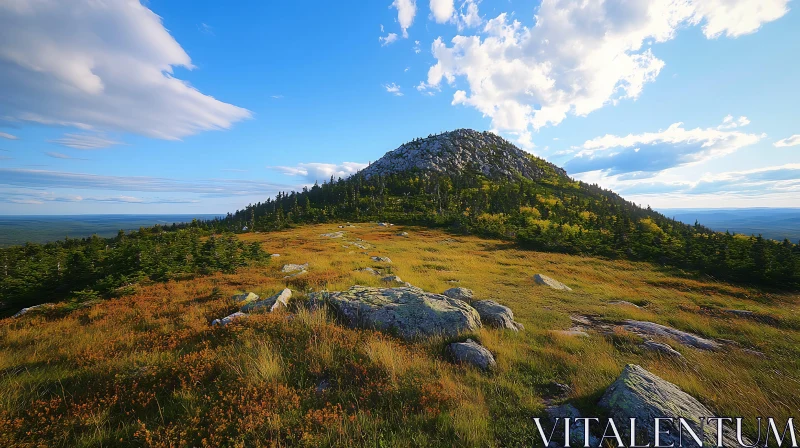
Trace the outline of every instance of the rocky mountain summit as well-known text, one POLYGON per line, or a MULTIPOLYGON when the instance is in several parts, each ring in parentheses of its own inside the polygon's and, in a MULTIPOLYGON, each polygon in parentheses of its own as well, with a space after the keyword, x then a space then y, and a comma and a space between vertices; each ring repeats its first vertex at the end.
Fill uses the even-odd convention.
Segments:
POLYGON ((567 176, 565 171, 518 148, 498 135, 488 132, 479 132, 467 129, 460 129, 420 139, 416 139, 388 153, 361 172, 366 178, 412 170, 429 171, 450 174, 458 173, 468 169, 477 170, 490 179, 513 179, 518 176, 534 180, 546 177, 554 172, 558 175, 567 176))

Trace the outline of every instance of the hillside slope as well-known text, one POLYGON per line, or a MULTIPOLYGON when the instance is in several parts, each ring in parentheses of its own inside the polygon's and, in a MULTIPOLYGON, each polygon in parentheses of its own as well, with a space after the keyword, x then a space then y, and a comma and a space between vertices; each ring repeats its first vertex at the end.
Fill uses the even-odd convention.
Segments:
POLYGON ((796 294, 766 294, 756 289, 693 279, 643 263, 520 250, 500 239, 460 236, 430 228, 361 224, 351 227, 326 224, 305 226, 277 232, 239 235, 246 247, 254 243, 276 256, 269 265, 164 282, 139 284, 129 296, 76 308, 63 304, 0 322, 0 446, 250 446, 411 446, 472 447, 537 446, 538 432, 531 418, 546 416, 545 406, 570 402, 586 415, 598 415, 598 398, 629 362, 637 364, 686 390, 718 415, 745 416, 747 433, 754 434, 755 417, 767 415, 781 419, 797 414, 800 392, 794 385, 800 380, 800 300, 796 294), (473 338, 493 352, 499 365, 493 374, 452 363, 443 351, 446 341, 434 339, 409 343, 378 332, 348 329, 322 311, 308 311, 304 305, 309 291, 343 290, 353 285, 385 286, 367 267, 395 275, 425 290, 439 293, 454 286, 473 289, 476 298, 493 300, 510 307, 525 330, 518 333, 486 328, 461 336, 473 338), (725 351, 702 351, 662 338, 684 357, 674 358, 643 348, 643 338, 623 328, 625 319, 656 322, 727 343, 725 351), (229 326, 212 328, 211 321, 239 309, 229 297, 249 290, 266 297, 287 287, 295 292, 288 309, 270 314, 256 314, 229 326), (574 291, 559 291, 535 284, 533 275, 543 273, 569 285, 574 291), (285 279, 283 264, 309 264, 307 274, 285 279), (392 264, 372 261, 373 256, 390 257, 392 264), (746 310, 753 314, 735 314, 726 310, 746 310), (610 331, 580 321, 609 327, 610 331))

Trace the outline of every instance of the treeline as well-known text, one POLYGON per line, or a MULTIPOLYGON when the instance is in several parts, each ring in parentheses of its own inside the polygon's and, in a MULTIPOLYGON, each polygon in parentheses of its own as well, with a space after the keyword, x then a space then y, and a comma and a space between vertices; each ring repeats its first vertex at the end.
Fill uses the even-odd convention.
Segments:
POLYGON ((788 289, 800 287, 800 245, 787 241, 778 242, 760 237, 715 232, 698 224, 687 225, 664 216, 648 208, 644 209, 599 186, 576 182, 543 163, 547 176, 536 181, 525 179, 502 181, 488 180, 472 169, 457 175, 410 172, 365 178, 359 175, 343 180, 334 180, 295 192, 278 194, 276 198, 248 206, 218 221, 203 223, 209 230, 239 232, 244 230, 269 231, 297 224, 351 220, 356 221, 377 220, 420 225, 449 226, 468 232, 517 240, 522 245, 537 250, 648 261, 696 271, 724 280, 788 289))
POLYGON ((214 235, 196 222, 182 228, 156 226, 127 234, 121 230, 117 237, 106 239, 95 236, 84 239, 68 239, 46 244, 30 244, 0 249, 1 276, 0 295, 1 309, 14 311, 22 307, 39 303, 66 300, 84 301, 91 299, 126 294, 137 284, 143 281, 161 281, 188 275, 218 272, 233 272, 238 268, 249 264, 266 262, 269 258, 258 243, 245 244, 232 234, 214 235))

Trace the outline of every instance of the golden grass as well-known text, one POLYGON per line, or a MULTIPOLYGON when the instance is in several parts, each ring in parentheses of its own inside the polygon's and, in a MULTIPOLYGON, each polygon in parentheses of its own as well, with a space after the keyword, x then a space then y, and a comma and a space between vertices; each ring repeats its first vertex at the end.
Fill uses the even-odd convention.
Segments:
POLYGON ((101 445, 196 446, 480 446, 529 445, 535 432, 531 417, 541 414, 555 382, 571 386, 568 399, 589 413, 602 393, 628 363, 636 363, 673 382, 721 415, 789 417, 800 413, 800 301, 797 294, 777 294, 695 278, 648 264, 524 251, 504 242, 422 228, 360 224, 341 239, 322 238, 318 235, 339 229, 331 225, 308 226, 275 233, 241 235, 243 240, 260 242, 266 251, 283 255, 268 267, 160 284, 139 285, 136 294, 66 313, 59 310, 0 322, 0 446, 97 446, 101 445), (441 340, 406 343, 376 332, 341 328, 325 310, 307 311, 301 305, 311 291, 346 289, 355 284, 381 286, 380 277, 353 271, 367 266, 382 269, 432 293, 456 286, 471 288, 479 299, 490 299, 511 307, 526 330, 517 334, 484 328, 473 335, 495 354, 499 367, 492 375, 448 363, 441 340), (640 338, 617 327, 608 337, 590 330, 590 338, 564 336, 552 331, 570 329, 572 314, 588 315, 612 325, 627 319, 653 321, 707 336, 735 341, 740 347, 764 352, 763 358, 734 347, 713 354, 671 344, 687 357, 682 363, 639 348, 640 338), (288 312, 254 316, 224 328, 210 328, 210 321, 237 310, 228 297, 249 290, 266 297, 288 286, 295 292, 288 312), (555 291, 533 283, 535 273, 543 273, 572 286, 574 292, 555 291), (287 280, 280 270, 283 264, 309 262, 309 273, 287 280), (723 311, 730 308, 754 310, 765 320, 739 318, 723 311), (357 237, 370 245, 368 250, 344 244, 357 237), (373 263, 372 255, 389 256, 393 264, 373 263), (619 299, 645 306, 641 308, 608 304, 619 299), (326 392, 316 390, 323 380, 330 384, 326 392), (395 235, 407 230, 409 238, 395 235))

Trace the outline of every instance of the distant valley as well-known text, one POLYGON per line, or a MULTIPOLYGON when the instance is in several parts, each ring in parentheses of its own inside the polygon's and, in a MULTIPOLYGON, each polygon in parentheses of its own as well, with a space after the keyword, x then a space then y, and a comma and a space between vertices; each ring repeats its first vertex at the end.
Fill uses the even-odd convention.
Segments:
POLYGON ((765 238, 781 241, 787 238, 796 244, 800 238, 800 209, 784 208, 748 208, 746 209, 663 209, 658 211, 666 216, 691 225, 696 221, 705 226, 714 230, 722 232, 728 231, 748 235, 761 235, 765 238))

